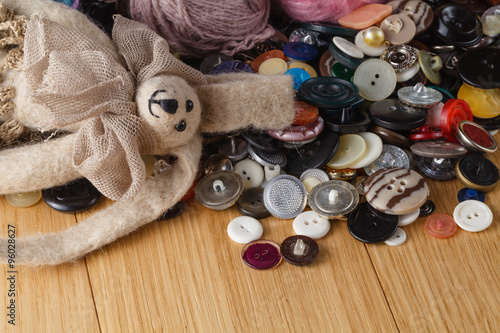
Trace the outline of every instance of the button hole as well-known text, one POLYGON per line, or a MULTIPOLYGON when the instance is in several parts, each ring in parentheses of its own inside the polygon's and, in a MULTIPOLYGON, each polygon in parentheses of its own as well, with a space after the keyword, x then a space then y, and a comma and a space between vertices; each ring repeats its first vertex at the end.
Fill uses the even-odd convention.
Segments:
POLYGON ((311 221, 315 224, 316 224, 319 222, 315 219, 314 219, 311 221))
POLYGON ((247 180, 251 180, 251 177, 247 177, 247 180))
POLYGON ((246 175, 247 172, 244 170, 242 172, 243 175, 246 175))
POLYGON ((404 192, 404 188, 402 187, 398 187, 397 192, 400 193, 404 192))
POLYGON ((400 185, 404 185, 403 186, 407 184, 408 183, 404 180, 402 180, 401 182, 400 180, 400 185))
POLYGON ((387 190, 393 190, 394 188, 394 186, 393 185, 389 185, 385 188, 387 188, 387 190))
POLYGON ((374 222, 370 225, 373 227, 377 227, 377 223, 375 222, 374 222))
POLYGON ((375 84, 375 82, 373 81, 371 81, 371 85, 374 86, 375 84))
POLYGON ((305 221, 304 224, 305 225, 309 225, 309 222, 305 221))
POLYGON ((474 214, 475 217, 478 217, 479 215, 476 211, 474 214))
POLYGON ((467 219, 471 219, 473 218, 469 215, 468 214, 467 219))
POLYGON ((379 79, 378 78, 381 76, 379 74, 375 74, 375 78, 379 79))

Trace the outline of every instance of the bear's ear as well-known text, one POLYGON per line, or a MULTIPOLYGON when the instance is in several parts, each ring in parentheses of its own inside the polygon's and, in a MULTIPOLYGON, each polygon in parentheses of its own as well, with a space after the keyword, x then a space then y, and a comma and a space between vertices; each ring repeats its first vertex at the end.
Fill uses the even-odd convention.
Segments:
POLYGON ((270 76, 254 74, 241 73, 239 74, 230 74, 210 75, 206 76, 208 84, 196 86, 195 89, 199 97, 202 108, 202 117, 200 127, 202 133, 229 132, 244 128, 251 127, 262 129, 280 129, 292 124, 295 115, 294 104, 295 93, 293 87, 293 81, 291 76, 285 75, 270 76))

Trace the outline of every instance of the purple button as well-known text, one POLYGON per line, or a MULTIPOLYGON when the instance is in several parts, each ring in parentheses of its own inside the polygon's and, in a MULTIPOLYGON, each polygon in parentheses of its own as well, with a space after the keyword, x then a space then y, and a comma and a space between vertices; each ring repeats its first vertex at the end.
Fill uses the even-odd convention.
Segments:
POLYGON ((304 141, 312 139, 316 137, 323 131, 324 127, 324 121, 322 117, 318 117, 318 119, 312 123, 305 125, 292 125, 284 129, 278 130, 268 130, 267 133, 272 137, 282 141, 291 142, 304 141))
POLYGON ((262 270, 272 268, 276 266, 281 262, 282 258, 280 251, 280 247, 275 243, 271 241, 267 240, 260 239, 246 244, 242 250, 242 258, 245 263, 249 266, 253 268, 262 270))

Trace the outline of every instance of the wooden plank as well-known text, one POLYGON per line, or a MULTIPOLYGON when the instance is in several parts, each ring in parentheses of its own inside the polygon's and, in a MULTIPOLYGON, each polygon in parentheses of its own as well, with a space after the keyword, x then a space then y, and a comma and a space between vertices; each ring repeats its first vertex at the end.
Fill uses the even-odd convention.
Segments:
MULTIPOLYGON (((2 265, 1 273, 2 281, 0 287, 2 315, 0 321, 1 331, 10 332, 100 332, 84 258, 75 263, 51 267, 36 267, 16 266, 17 273, 12 274, 6 265, 2 265), (16 315, 15 326, 8 323, 5 310, 11 299, 15 299, 16 309, 16 315), (15 289, 16 297, 9 297, 8 291, 10 287, 6 280, 10 275, 15 275, 15 289)), ((43 233, 61 231, 76 223, 75 214, 65 214, 55 211, 47 206, 42 200, 34 206, 29 208, 17 208, 12 206, 2 197, 0 203, 2 236, 7 236, 8 224, 15 225, 17 238, 35 233, 43 233)))
MULTIPOLYGON (((210 211, 192 200, 180 217, 166 221, 152 223, 131 235, 87 256, 88 268, 101 327, 104 332, 124 330, 147 332, 156 331, 316 331, 396 331, 396 327, 364 245, 353 240, 343 222, 334 222, 330 234, 319 241, 321 255, 314 264, 304 267, 293 266, 285 262, 272 270, 260 271, 247 267, 240 258, 242 246, 231 241, 226 233, 227 223, 239 214, 234 207, 225 211, 210 211)), ((278 242, 293 234, 291 222, 271 217, 263 220, 264 237, 278 242)))

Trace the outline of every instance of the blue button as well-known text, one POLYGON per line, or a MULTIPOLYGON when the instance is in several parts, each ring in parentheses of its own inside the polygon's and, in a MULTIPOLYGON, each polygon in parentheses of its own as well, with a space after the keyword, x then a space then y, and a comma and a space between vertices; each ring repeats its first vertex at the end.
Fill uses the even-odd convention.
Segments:
POLYGON ((298 90, 301 84, 305 81, 311 78, 310 74, 305 71, 304 69, 298 68, 291 68, 285 72, 285 75, 289 75, 292 76, 293 80, 293 84, 294 90, 298 90))
POLYGON ((307 61, 315 59, 317 57, 318 51, 315 47, 306 43, 300 42, 289 42, 284 45, 283 50, 286 56, 293 59, 307 61))

